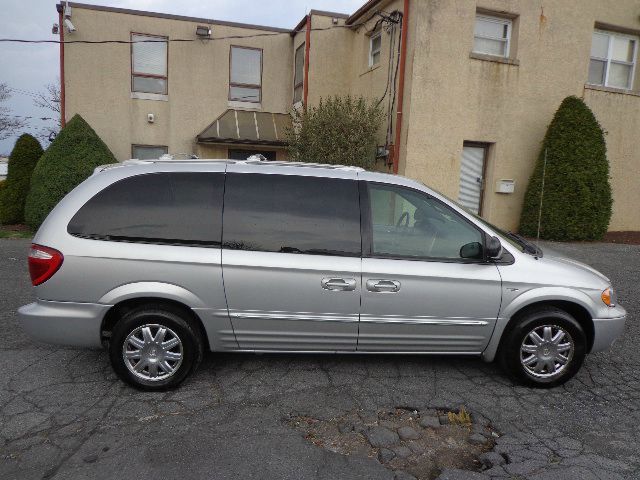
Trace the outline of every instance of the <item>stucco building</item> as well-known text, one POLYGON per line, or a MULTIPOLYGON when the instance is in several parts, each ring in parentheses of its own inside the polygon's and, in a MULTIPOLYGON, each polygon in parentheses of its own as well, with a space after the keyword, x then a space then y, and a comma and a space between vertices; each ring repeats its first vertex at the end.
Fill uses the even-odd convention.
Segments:
POLYGON ((74 28, 62 27, 61 66, 64 119, 80 113, 95 129, 119 159, 155 157, 165 152, 194 154, 202 158, 241 158, 258 151, 270 159, 286 159, 285 134, 289 121, 287 115, 295 105, 312 105, 331 94, 363 95, 380 102, 387 115, 379 134, 379 166, 425 182, 505 228, 516 229, 524 193, 547 126, 563 98, 569 95, 581 96, 594 112, 606 132, 615 208, 609 230, 640 230, 640 150, 636 144, 640 128, 640 79, 636 72, 640 34, 640 5, 637 0, 370 0, 352 15, 312 10, 294 29, 285 29, 73 3, 57 5, 61 24, 70 19, 74 28), (123 43, 83 43, 118 40, 123 43))

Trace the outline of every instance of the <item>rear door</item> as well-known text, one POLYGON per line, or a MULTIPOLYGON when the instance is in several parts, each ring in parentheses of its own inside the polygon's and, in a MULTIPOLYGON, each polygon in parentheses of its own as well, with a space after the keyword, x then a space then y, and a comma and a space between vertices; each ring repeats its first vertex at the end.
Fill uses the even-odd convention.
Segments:
POLYGON ((360 219, 358 185, 355 178, 339 178, 313 177, 318 170, 302 167, 278 168, 283 174, 261 173, 271 167, 236 164, 228 166, 225 190, 222 257, 224 284, 229 312, 235 335, 241 349, 260 350, 342 351, 356 350, 361 286, 360 270, 361 258, 360 219))

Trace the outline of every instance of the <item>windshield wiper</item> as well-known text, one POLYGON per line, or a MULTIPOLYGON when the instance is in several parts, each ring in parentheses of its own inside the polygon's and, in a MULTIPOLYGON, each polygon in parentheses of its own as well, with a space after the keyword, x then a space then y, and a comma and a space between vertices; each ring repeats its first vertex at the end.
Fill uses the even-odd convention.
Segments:
POLYGON ((523 247, 523 251, 530 253, 537 256, 542 256, 542 250, 536 245, 529 241, 525 238, 519 234, 509 231, 505 233, 509 238, 513 239, 523 247))

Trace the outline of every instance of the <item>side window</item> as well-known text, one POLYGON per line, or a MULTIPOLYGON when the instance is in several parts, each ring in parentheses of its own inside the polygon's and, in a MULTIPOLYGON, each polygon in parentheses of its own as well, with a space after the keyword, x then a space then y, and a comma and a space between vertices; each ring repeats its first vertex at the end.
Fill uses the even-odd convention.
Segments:
POLYGON ((436 259, 461 259, 460 250, 463 245, 475 242, 482 243, 482 233, 453 210, 440 202, 416 191, 400 187, 377 184, 369 184, 369 192, 372 230, 372 255, 383 256, 436 259))
POLYGON ((222 205, 224 186, 224 173, 154 173, 135 176, 121 180, 104 189, 87 202, 74 216, 67 227, 68 233, 77 236, 88 238, 150 243, 171 244, 220 245, 221 239, 222 205))
POLYGON ((225 192, 223 248, 273 252, 352 256, 361 256, 359 196, 357 182, 351 180, 285 175, 255 174, 238 174, 228 173, 225 192))
POLYGON ((295 52, 294 69, 294 88, 293 103, 295 104, 303 100, 304 72, 304 66, 305 44, 303 43, 297 48, 295 52))

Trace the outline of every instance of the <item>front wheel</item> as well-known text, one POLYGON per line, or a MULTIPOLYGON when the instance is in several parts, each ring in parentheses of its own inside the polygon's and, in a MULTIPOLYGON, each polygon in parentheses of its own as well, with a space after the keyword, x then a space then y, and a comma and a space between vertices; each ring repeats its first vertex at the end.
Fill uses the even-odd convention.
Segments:
POLYGON ((557 308, 545 307, 531 311, 514 321, 518 322, 506 333, 500 354, 500 359, 503 367, 512 378, 527 385, 543 388, 550 388, 563 384, 577 373, 583 362, 586 354, 587 340, 584 331, 578 322, 568 313, 557 308))
POLYGON ((180 314, 158 307, 150 305, 134 309, 126 313, 113 329, 109 350, 112 366, 120 378, 134 387, 144 390, 166 390, 178 386, 198 364, 202 356, 202 344, 198 335, 191 326, 180 314))

